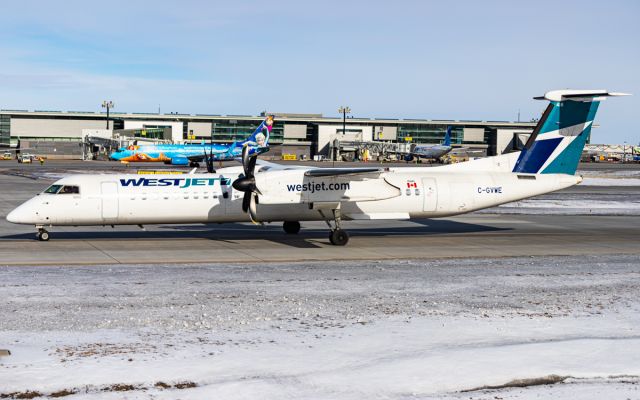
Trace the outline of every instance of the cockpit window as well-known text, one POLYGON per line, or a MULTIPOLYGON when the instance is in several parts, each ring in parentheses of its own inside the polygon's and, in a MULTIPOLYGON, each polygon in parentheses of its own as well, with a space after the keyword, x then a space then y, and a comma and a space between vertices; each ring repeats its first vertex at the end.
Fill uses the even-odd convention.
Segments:
POLYGON ((60 194, 79 194, 79 187, 77 186, 70 186, 66 185, 62 187, 62 189, 57 193, 60 194))
POLYGON ((62 185, 53 185, 46 189, 44 193, 52 194, 56 194, 62 187, 62 185))

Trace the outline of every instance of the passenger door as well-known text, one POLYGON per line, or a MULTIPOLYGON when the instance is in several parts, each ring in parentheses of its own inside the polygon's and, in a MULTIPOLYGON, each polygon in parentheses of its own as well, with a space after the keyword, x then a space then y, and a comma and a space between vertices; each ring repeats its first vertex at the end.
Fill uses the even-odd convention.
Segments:
POLYGON ((119 209, 118 188, 116 182, 101 182, 101 190, 102 194, 101 198, 102 206, 102 219, 114 219, 118 218, 119 209))
POLYGON ((424 190, 423 197, 424 200, 423 205, 423 211, 429 212, 430 211, 436 211, 437 205, 437 192, 436 183, 435 179, 431 178, 422 178, 423 192, 424 190))

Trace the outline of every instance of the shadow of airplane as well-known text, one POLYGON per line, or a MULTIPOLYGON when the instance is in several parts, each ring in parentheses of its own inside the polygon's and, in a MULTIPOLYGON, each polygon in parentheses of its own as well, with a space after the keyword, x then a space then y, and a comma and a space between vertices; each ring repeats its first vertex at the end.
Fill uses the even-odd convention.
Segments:
MULTIPOLYGON (((280 225, 276 224, 261 226, 254 226, 236 223, 225 224, 177 225, 160 225, 152 227, 151 230, 122 230, 122 226, 115 230, 87 231, 52 231, 52 239, 81 240, 85 239, 108 240, 124 240, 128 239, 139 240, 159 239, 164 240, 186 240, 195 238, 227 242, 235 242, 245 240, 266 240, 297 248, 319 248, 319 244, 313 242, 319 239, 328 242, 329 229, 317 227, 303 228, 298 235, 285 234, 280 225)), ((510 230, 513 228, 505 228, 447 220, 423 219, 425 220, 412 220, 412 225, 400 227, 372 227, 353 225, 345 222, 345 228, 349 233, 353 237, 417 236, 500 231, 510 230)), ((21 233, 1 236, 0 241, 9 240, 16 240, 35 239, 35 233, 21 233)))

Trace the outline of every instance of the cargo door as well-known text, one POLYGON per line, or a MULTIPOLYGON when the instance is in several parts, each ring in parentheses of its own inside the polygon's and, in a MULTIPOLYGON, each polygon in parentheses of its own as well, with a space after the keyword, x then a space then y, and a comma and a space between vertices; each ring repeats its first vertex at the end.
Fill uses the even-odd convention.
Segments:
POLYGON ((436 211, 437 205, 437 192, 436 183, 435 179, 431 178, 422 178, 423 193, 423 211, 436 211))
POLYGON ((114 219, 118 218, 119 210, 118 188, 116 182, 101 182, 102 200, 102 219, 114 219))

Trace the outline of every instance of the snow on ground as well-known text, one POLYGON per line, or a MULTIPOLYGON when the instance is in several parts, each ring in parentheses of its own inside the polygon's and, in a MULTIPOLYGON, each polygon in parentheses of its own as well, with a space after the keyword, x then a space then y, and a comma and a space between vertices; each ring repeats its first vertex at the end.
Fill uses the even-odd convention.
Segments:
POLYGON ((580 185, 585 186, 640 186, 640 179, 612 178, 591 178, 585 177, 580 185))
POLYGON ((577 174, 583 176, 583 182, 579 185, 584 186, 640 186, 640 170, 633 169, 635 170, 600 170, 578 171, 577 174))
POLYGON ((591 199, 576 200, 568 198, 555 198, 549 199, 542 196, 535 198, 527 199, 505 204, 500 206, 480 211, 481 213, 534 214, 582 215, 640 215, 640 199, 627 201, 613 200, 589 200, 591 199))
POLYGON ((174 266, 0 267, 0 310, 0 348, 10 348, 12 356, 0 359, 0 395, 32 391, 47 395, 76 393, 64 398, 112 399, 125 397, 135 399, 264 398, 357 399, 452 398, 640 398, 640 261, 637 256, 611 256, 471 259, 436 261, 407 261, 174 266), (506 384, 515 380, 551 377, 560 383, 525 388, 477 389, 506 384))

